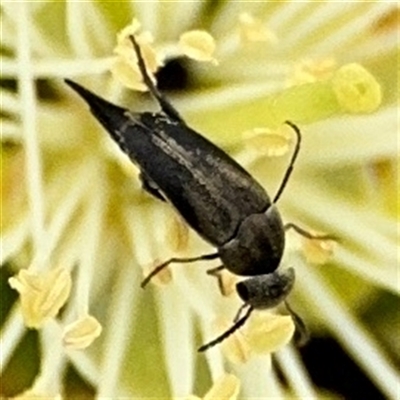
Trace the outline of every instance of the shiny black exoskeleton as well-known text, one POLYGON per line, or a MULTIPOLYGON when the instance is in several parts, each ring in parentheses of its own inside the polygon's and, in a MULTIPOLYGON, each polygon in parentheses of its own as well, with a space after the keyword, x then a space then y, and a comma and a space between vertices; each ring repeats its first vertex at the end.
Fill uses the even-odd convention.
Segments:
MULTIPOLYGON (((308 237, 313 237, 292 223, 284 226, 275 204, 280 196, 288 180, 300 147, 301 134, 298 128, 291 122, 286 122, 296 133, 297 141, 293 155, 280 187, 272 202, 259 183, 226 153, 189 127, 170 103, 157 89, 148 75, 140 49, 135 39, 132 35, 131 40, 138 59, 138 63, 144 82, 161 107, 159 112, 136 113, 112 104, 72 81, 66 80, 67 84, 79 94, 89 105, 92 113, 141 171, 140 177, 144 189, 156 197, 172 204, 190 226, 207 241, 217 248, 218 252, 191 258, 173 258, 158 266, 142 283, 143 288, 154 275, 171 263, 182 263, 219 258, 223 262, 221 266, 207 272, 215 275, 224 268, 235 274, 250 277, 237 284, 237 291, 247 310, 243 317, 237 317, 232 327, 219 337, 198 349, 203 351, 220 342, 244 324, 254 309, 265 309, 274 307, 285 300, 293 286, 295 278, 293 268, 282 272, 277 271, 285 245, 285 229, 291 228, 308 237)), ((304 325, 296 314, 287 307, 298 327, 304 334, 304 325)))

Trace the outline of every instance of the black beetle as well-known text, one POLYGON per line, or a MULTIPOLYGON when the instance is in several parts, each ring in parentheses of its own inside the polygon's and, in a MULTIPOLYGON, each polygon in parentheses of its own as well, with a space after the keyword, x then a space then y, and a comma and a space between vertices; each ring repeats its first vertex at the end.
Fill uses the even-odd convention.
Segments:
POLYGON ((204 351, 225 339, 244 324, 254 309, 266 309, 274 307, 284 301, 303 342, 306 336, 305 325, 288 305, 286 299, 294 284, 295 276, 292 267, 283 272, 277 271, 285 245, 285 230, 292 228, 302 235, 314 239, 327 239, 329 236, 314 236, 293 224, 284 225, 275 205, 288 181, 300 148, 301 137, 300 130, 293 123, 286 121, 296 134, 297 142, 290 162, 278 191, 272 201, 259 183, 226 153, 189 127, 175 109, 154 85, 146 69, 140 48, 132 35, 131 40, 138 59, 138 64, 144 82, 161 107, 161 112, 135 113, 110 103, 70 80, 64 80, 73 89, 89 104, 92 113, 135 164, 141 169, 140 177, 144 189, 155 197, 171 203, 193 229, 208 242, 217 248, 218 252, 191 258, 172 258, 160 265, 141 282, 143 288, 154 275, 171 263, 183 263, 220 258, 222 266, 207 271, 216 276, 224 267, 234 274, 251 277, 238 283, 236 287, 238 295, 244 302, 237 315, 231 328, 214 340, 200 347, 198 351, 204 351), (239 317, 244 308, 248 308, 243 317, 239 317))

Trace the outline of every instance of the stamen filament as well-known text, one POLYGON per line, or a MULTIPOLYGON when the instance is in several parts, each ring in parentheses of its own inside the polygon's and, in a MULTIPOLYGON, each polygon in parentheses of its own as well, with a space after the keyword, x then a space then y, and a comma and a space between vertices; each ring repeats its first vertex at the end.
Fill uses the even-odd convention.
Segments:
POLYGON ((164 344, 163 349, 166 367, 172 394, 174 398, 178 398, 192 392, 194 388, 194 368, 196 361, 196 355, 193 350, 196 346, 194 339, 194 322, 193 313, 188 306, 187 302, 182 301, 183 297, 181 292, 171 284, 160 293, 157 293, 157 308, 160 326, 164 344), (174 318, 165 318, 165 315, 174 315, 174 318), (179 329, 176 328, 176 321, 179 321, 179 329))
MULTIPOLYGON (((46 235, 46 243, 40 248, 37 251, 34 255, 31 265, 32 270, 39 271, 42 269, 47 268, 47 262, 52 254, 72 217, 77 208, 78 204, 82 199, 87 190, 87 179, 81 179, 75 187, 70 188, 64 200, 58 207, 57 212, 54 216, 48 228, 48 231, 46 235)), ((82 176, 87 177, 90 169, 86 166, 82 168, 78 176, 82 176)))
POLYGON ((29 28, 27 22, 29 19, 29 3, 19 3, 14 6, 19 8, 18 30, 17 43, 17 55, 19 84, 19 92, 21 104, 21 116, 26 158, 26 171, 29 205, 31 212, 31 225, 33 245, 36 252, 42 247, 44 240, 44 207, 41 156, 37 131, 36 110, 37 106, 34 79, 31 66, 31 38, 29 28))
POLYGON ((348 306, 344 304, 340 297, 330 289, 329 283, 311 269, 303 264, 301 285, 306 285, 303 289, 304 293, 313 294, 304 297, 310 309, 314 309, 321 317, 343 347, 350 353, 371 379, 389 399, 397 400, 398 396, 398 383, 400 380, 400 376, 386 358, 380 347, 376 341, 348 310, 348 306))
MULTIPOLYGON (((42 78, 50 79, 51 78, 64 78, 67 76, 70 78, 83 75, 96 75, 101 74, 109 70, 113 62, 115 57, 94 58, 82 60, 83 59, 62 59, 57 57, 57 58, 49 60, 38 60, 32 61, 31 72, 32 77, 37 79, 42 78)), ((18 63, 5 57, 0 57, 0 61, 2 68, 2 77, 5 79, 9 78, 10 79, 17 75, 18 63)))
MULTIPOLYGON (((328 54, 333 53, 338 54, 339 50, 344 48, 348 49, 350 43, 354 41, 358 43, 360 38, 365 36, 358 33, 367 31, 371 24, 371 15, 374 19, 378 19, 381 15, 385 14, 392 5, 379 2, 376 3, 372 2, 366 8, 364 3, 362 9, 358 8, 357 14, 345 24, 336 24, 336 29, 331 31, 330 34, 326 35, 323 40, 319 41, 317 45, 314 41, 312 47, 313 54, 328 54)), ((371 48, 371 43, 369 43, 369 47, 371 48)), ((358 3, 353 5, 358 6, 358 3)))
POLYGON ((79 260, 78 274, 76 282, 76 291, 77 295, 75 299, 77 303, 77 312, 79 317, 83 316, 89 313, 89 299, 93 276, 98 262, 97 256, 99 249, 99 244, 103 221, 102 216, 105 201, 103 191, 100 185, 95 185, 90 192, 96 195, 89 197, 86 210, 86 214, 81 225, 83 228, 82 237, 88 239, 81 241, 81 248, 79 260))
POLYGON ((27 238, 29 233, 29 226, 27 218, 22 218, 21 222, 16 225, 12 230, 2 233, 1 240, 0 264, 0 268, 4 266, 5 262, 13 256, 18 253, 21 249, 27 238))
POLYGON ((285 346, 278 351, 275 355, 284 374, 288 380, 289 384, 297 398, 306 398, 313 399, 318 397, 313 388, 313 385, 304 365, 301 361, 298 352, 294 350, 292 346, 285 346))
POLYGON ((99 383, 97 394, 98 398, 117 398, 119 394, 117 384, 124 363, 126 350, 130 336, 129 331, 136 329, 127 322, 127 316, 132 315, 138 307, 139 294, 140 288, 134 288, 134 283, 140 281, 140 275, 137 270, 131 265, 126 265, 126 268, 120 269, 118 280, 116 284, 114 294, 111 299, 110 313, 112 316, 112 323, 107 326, 106 336, 104 345, 102 365, 100 375, 102 378, 99 383))
POLYGON ((61 333, 58 324, 54 321, 49 322, 51 323, 45 325, 40 332, 40 339, 45 345, 41 345, 41 366, 40 373, 34 384, 34 391, 38 393, 51 393, 56 394, 62 392, 63 370, 66 366, 66 358, 61 343, 60 337, 61 333))
POLYGON ((23 320, 21 310, 19 304, 15 304, 9 312, 2 328, 1 342, 0 363, 0 373, 2 373, 6 367, 12 355, 26 330, 26 327, 23 320))

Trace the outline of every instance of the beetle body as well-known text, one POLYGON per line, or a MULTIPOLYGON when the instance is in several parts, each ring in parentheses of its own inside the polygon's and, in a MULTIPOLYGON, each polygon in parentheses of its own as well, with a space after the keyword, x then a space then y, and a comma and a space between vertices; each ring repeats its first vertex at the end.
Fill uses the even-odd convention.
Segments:
POLYGON ((284 231, 282 221, 276 208, 271 202, 263 187, 244 169, 221 149, 183 123, 172 118, 164 113, 136 113, 112 104, 73 82, 68 81, 69 85, 75 89, 89 104, 94 115, 133 162, 140 167, 143 187, 152 194, 171 203, 189 225, 203 238, 218 249, 218 253, 225 267, 233 273, 244 276, 259 275, 272 272, 278 267, 284 248, 284 231))
MULTIPOLYGON (((300 146, 300 132, 296 126, 287 122, 296 132, 298 140, 291 162, 280 187, 272 202, 262 186, 243 168, 222 150, 188 126, 173 107, 155 87, 147 72, 136 38, 131 37, 144 82, 161 107, 161 112, 136 113, 110 103, 74 82, 66 80, 67 84, 79 94, 89 105, 92 113, 134 163, 139 167, 143 188, 157 198, 169 202, 192 228, 203 238, 218 249, 217 253, 188 259, 171 259, 161 265, 146 278, 142 287, 157 273, 171 262, 187 262, 220 258, 224 265, 214 270, 225 268, 237 275, 251 276, 237 285, 238 293, 248 310, 245 316, 237 320, 230 330, 198 350, 203 351, 225 339, 243 324, 254 309, 262 309, 274 307, 286 298, 294 284, 294 271, 290 269, 282 273, 277 271, 285 246, 285 229, 275 204, 285 185, 292 170, 300 146)), ((299 318, 288 308, 294 319, 299 318)))

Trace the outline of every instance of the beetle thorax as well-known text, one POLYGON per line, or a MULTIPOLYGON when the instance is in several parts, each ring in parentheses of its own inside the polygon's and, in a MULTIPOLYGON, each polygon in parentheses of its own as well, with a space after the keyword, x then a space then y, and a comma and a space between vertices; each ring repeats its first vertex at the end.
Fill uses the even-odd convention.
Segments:
POLYGON ((231 272, 238 275, 261 275, 275 271, 279 265, 283 252, 285 241, 284 228, 279 213, 273 204, 265 213, 259 214, 254 214, 247 217, 240 225, 236 236, 218 249, 220 257, 225 267, 231 272))

